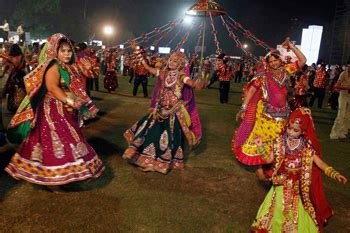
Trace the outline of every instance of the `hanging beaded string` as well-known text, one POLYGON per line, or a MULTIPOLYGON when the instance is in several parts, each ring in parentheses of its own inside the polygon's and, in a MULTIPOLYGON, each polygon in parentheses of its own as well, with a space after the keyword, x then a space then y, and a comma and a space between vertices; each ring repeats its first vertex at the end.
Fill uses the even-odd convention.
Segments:
POLYGON ((230 38, 233 39, 236 44, 236 47, 242 50, 246 56, 250 57, 256 61, 259 62, 260 60, 250 52, 245 49, 243 45, 240 41, 239 38, 232 30, 229 26, 229 25, 222 16, 220 16, 223 23, 223 25, 226 29, 228 31, 229 35, 230 38))
POLYGON ((239 31, 247 38, 253 41, 253 42, 259 46, 263 47, 266 51, 274 50, 273 48, 268 45, 263 41, 259 39, 248 30, 242 26, 243 25, 232 18, 233 17, 228 16, 227 17, 230 21, 227 21, 227 22, 231 27, 231 28, 239 31), (230 22, 231 20, 233 22, 230 22))
POLYGON ((216 54, 220 54, 222 53, 222 49, 220 48, 220 44, 217 37, 218 32, 215 28, 215 27, 213 19, 211 12, 209 12, 210 19, 210 23, 212 28, 212 33, 214 37, 214 43, 217 49, 216 50, 216 54))

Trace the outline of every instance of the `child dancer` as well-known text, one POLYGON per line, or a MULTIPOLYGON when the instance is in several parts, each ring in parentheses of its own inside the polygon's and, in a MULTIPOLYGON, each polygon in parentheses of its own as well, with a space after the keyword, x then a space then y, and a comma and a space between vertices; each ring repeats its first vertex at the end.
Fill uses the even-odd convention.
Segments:
POLYGON ((254 232, 322 232, 323 224, 334 214, 327 202, 323 190, 321 171, 324 171, 326 175, 344 184, 348 180, 338 172, 324 162, 320 157, 320 146, 316 137, 313 121, 311 117, 310 110, 306 108, 299 108, 292 113, 290 117, 287 125, 282 135, 276 139, 273 145, 273 152, 269 153, 265 151, 264 145, 260 137, 256 137, 255 141, 261 153, 261 158, 267 162, 274 162, 274 167, 272 177, 272 187, 266 197, 259 210, 251 229, 254 232))

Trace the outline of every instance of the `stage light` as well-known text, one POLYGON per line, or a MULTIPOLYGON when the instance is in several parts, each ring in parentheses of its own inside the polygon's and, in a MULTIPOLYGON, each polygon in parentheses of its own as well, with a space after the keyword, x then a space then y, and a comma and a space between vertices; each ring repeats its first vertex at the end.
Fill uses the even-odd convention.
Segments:
POLYGON ((193 10, 188 10, 187 12, 186 10, 186 15, 192 16, 196 16, 197 14, 197 12, 193 10))
POLYGON ((184 23, 188 25, 189 25, 193 22, 193 18, 190 16, 186 16, 184 19, 184 23))
POLYGON ((113 27, 109 25, 105 25, 107 26, 104 26, 103 30, 104 34, 108 36, 113 34, 113 27))

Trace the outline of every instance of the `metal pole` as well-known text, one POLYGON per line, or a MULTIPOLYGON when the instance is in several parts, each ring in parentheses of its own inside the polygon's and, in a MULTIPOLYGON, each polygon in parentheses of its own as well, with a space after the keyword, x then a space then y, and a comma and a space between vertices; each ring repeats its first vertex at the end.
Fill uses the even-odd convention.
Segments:
POLYGON ((205 34, 206 30, 205 21, 203 24, 203 30, 202 41, 201 56, 201 63, 203 60, 204 48, 205 38, 205 34))
POLYGON ((204 51, 205 35, 206 28, 205 26, 205 22, 203 22, 203 31, 202 38, 201 53, 200 63, 198 72, 200 79, 204 78, 202 77, 203 63, 204 51))
POLYGON ((84 3, 83 14, 83 18, 85 21, 86 17, 87 7, 88 0, 85 0, 84 3))

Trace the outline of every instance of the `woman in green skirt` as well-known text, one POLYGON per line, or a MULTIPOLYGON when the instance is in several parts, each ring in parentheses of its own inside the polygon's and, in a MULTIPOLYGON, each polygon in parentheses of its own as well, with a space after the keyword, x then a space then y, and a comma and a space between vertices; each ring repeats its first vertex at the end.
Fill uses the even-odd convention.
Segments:
MULTIPOLYGON (((128 159, 131 163, 141 167, 143 171, 154 171, 166 174, 172 169, 178 169, 180 170, 184 168, 184 144, 186 140, 191 148, 198 144, 202 136, 201 125, 197 109, 194 101, 193 88, 200 89, 203 85, 199 80, 194 81, 187 75, 186 68, 187 57, 181 52, 173 52, 170 56, 167 65, 164 70, 161 70, 148 66, 140 52, 135 51, 138 61, 152 74, 156 75, 158 78, 156 86, 154 90, 150 113, 147 114, 123 134, 129 145, 123 154, 123 158, 128 159)), ((136 48, 136 44, 132 44, 132 48, 136 48)))

